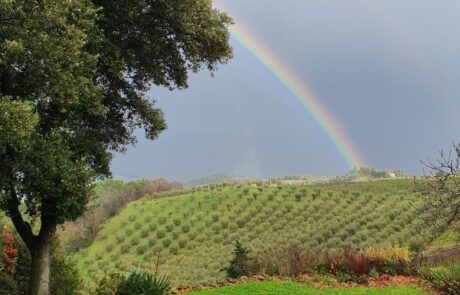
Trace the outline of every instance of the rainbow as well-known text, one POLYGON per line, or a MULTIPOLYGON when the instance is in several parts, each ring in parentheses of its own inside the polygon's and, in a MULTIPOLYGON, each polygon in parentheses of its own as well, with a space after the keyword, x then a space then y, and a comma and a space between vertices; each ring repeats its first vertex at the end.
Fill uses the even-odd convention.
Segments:
POLYGON ((268 48, 259 41, 249 32, 241 26, 235 24, 230 27, 230 31, 234 39, 244 47, 259 61, 267 68, 280 83, 284 85, 289 92, 300 102, 334 144, 347 163, 350 168, 366 166, 365 162, 358 151, 340 128, 338 123, 334 118, 324 107, 308 88, 296 77, 294 73, 285 66, 278 57, 271 52, 268 48))

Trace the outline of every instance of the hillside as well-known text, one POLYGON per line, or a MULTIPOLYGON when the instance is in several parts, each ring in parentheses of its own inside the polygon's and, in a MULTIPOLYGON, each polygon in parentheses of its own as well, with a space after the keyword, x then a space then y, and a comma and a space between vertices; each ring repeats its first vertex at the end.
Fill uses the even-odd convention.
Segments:
POLYGON ((220 185, 198 188, 174 197, 158 199, 144 199, 131 203, 118 215, 105 224, 90 247, 77 255, 79 267, 89 280, 94 282, 106 272, 119 271, 128 271, 137 266, 155 271, 155 253, 160 252, 160 273, 171 277, 173 284, 195 284, 224 279, 225 273, 219 270, 226 266, 232 254, 232 241, 239 240, 254 252, 259 252, 295 244, 302 248, 318 252, 326 249, 372 247, 393 245, 408 246, 417 239, 417 221, 410 203, 416 199, 413 193, 413 182, 402 180, 386 180, 369 182, 325 184, 309 186, 279 186, 266 183, 237 185, 220 185))

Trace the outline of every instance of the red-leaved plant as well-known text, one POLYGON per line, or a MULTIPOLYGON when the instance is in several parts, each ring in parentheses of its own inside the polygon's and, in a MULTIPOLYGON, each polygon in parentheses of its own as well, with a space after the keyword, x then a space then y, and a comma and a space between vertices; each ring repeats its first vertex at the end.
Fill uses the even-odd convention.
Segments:
POLYGON ((4 244, 3 250, 3 254, 2 258, 5 272, 11 276, 15 275, 16 267, 16 262, 18 254, 18 252, 16 248, 15 247, 15 241, 14 237, 11 232, 6 225, 3 228, 2 234, 4 238, 5 243, 4 244))

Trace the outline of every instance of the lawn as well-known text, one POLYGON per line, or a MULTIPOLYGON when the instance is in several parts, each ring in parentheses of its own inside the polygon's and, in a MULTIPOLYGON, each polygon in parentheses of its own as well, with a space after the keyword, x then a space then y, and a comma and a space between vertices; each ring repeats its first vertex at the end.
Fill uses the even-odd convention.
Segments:
POLYGON ((232 295, 236 294, 241 295, 257 294, 264 295, 313 295, 311 294, 326 295, 338 294, 347 295, 416 295, 429 294, 423 291, 408 287, 398 287, 376 288, 358 288, 336 289, 318 289, 309 287, 305 287, 290 283, 262 282, 264 283, 256 283, 246 284, 203 291, 198 291, 189 294, 204 295, 232 295))

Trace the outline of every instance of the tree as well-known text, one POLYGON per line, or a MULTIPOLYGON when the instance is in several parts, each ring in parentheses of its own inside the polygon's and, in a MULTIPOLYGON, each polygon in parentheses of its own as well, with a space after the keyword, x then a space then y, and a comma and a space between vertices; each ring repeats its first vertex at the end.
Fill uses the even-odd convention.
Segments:
POLYGON ((245 275, 249 275, 249 263, 251 258, 249 256, 249 251, 243 245, 239 240, 235 241, 234 256, 230 262, 230 265, 225 269, 229 278, 234 278, 236 279, 240 277, 245 275))
POLYGON ((211 0, 122 0, 118 1, 104 0, 0 0, 0 206, 6 211, 31 254, 32 265, 29 294, 49 294, 50 250, 57 226, 68 220, 74 220, 83 214, 90 199, 95 180, 110 176, 111 153, 124 151, 126 146, 136 141, 133 131, 137 128, 144 128, 147 139, 155 139, 166 127, 163 114, 145 94, 153 85, 181 89, 187 87, 188 73, 205 69, 214 72, 218 64, 225 63, 231 56, 228 27, 231 22, 229 17, 213 8, 211 0), (32 226, 29 221, 36 221, 32 226))
POLYGON ((444 232, 460 221, 460 144, 452 144, 451 150, 447 153, 441 150, 439 159, 435 162, 423 162, 424 166, 429 170, 429 177, 418 184, 418 189, 421 194, 422 200, 422 204, 419 208, 419 212, 426 222, 429 227, 431 234, 431 239, 444 232))

